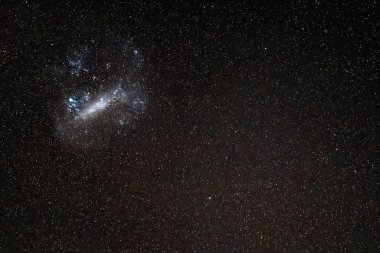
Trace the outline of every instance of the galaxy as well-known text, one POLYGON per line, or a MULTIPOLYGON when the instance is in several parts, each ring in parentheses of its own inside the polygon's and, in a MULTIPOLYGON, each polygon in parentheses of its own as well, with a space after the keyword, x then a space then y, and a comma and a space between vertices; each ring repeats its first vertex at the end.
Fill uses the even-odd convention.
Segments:
POLYGON ((296 1, 163 1, 22 1, 6 1, 1 4, 0 74, 2 82, 0 88, 0 155, 1 181, 0 252, 263 252, 380 252, 379 153, 379 14, 377 1, 316 0, 296 1))
POLYGON ((143 58, 139 50, 133 46, 130 39, 117 39, 110 37, 106 41, 103 47, 96 47, 92 48, 88 45, 75 47, 70 45, 65 57, 61 57, 64 61, 59 62, 47 69, 51 82, 55 82, 57 89, 61 94, 56 105, 56 110, 52 115, 56 122, 56 134, 65 145, 71 145, 70 149, 83 148, 99 148, 99 144, 103 144, 118 135, 127 133, 144 114, 148 107, 148 98, 143 89, 143 81, 138 79, 143 66, 143 58))

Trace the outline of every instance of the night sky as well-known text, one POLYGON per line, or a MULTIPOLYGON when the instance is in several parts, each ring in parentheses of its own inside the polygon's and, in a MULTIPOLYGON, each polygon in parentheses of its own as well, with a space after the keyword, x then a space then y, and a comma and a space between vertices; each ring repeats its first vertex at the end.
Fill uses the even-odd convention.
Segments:
POLYGON ((379 192, 379 77, 379 4, 375 1, 261 1, 231 2, 225 5, 208 1, 133 1, 129 3, 64 1, 25 1, 1 2, 0 75, 1 214, 0 225, 0 252, 352 252, 379 252, 380 213, 379 192))

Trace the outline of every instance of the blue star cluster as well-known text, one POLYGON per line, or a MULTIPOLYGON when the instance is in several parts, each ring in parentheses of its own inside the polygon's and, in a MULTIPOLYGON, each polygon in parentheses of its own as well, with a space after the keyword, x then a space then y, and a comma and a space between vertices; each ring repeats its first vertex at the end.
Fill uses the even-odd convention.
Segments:
POLYGON ((66 107, 69 113, 78 113, 84 106, 87 101, 89 101, 90 97, 90 93, 86 91, 80 91, 77 95, 73 95, 68 97, 65 101, 66 107))

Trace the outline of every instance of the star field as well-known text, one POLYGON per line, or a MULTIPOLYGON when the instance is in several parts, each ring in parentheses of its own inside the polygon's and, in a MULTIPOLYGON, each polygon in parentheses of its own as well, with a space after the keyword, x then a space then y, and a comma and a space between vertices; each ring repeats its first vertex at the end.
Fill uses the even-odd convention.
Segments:
POLYGON ((1 185, 0 252, 379 252, 379 159, 378 132, 379 22, 377 1, 265 1, 253 3, 233 1, 227 4, 193 1, 153 2, 135 1, 120 3, 110 1, 56 2, 48 4, 41 1, 21 1, 17 3, 4 3, 0 11, 4 19, 0 44, 1 88, 1 185))

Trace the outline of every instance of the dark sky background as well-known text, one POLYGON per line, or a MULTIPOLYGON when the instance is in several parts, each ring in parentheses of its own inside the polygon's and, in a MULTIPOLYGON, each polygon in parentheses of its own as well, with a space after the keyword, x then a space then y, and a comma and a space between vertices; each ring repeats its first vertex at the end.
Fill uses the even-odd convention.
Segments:
POLYGON ((45 2, 33 1, 3 2, 0 7, 1 25, 0 51, 1 83, 0 91, 1 125, 1 197, 0 252, 379 252, 379 148, 378 144, 379 106, 378 102, 379 66, 379 4, 373 1, 261 1, 231 2, 225 5, 200 1, 173 1, 169 3, 132 1, 128 3, 104 2, 55 1, 45 2), (105 34, 110 42, 115 37, 131 39, 144 57, 144 65, 139 73, 149 97, 149 109, 135 126, 122 135, 110 134, 108 141, 91 148, 78 148, 65 144, 56 134, 54 108, 63 89, 51 73, 51 65, 64 58, 68 49, 91 41, 103 44, 105 34))

